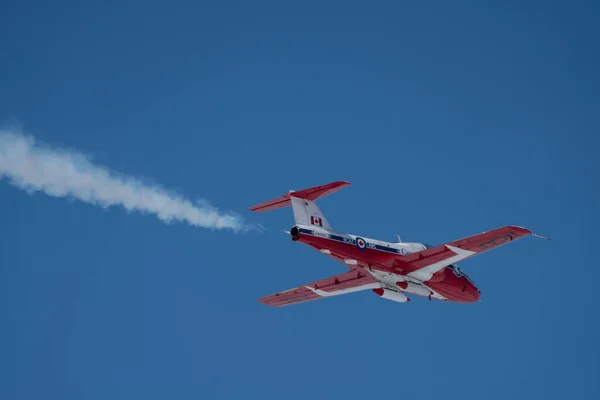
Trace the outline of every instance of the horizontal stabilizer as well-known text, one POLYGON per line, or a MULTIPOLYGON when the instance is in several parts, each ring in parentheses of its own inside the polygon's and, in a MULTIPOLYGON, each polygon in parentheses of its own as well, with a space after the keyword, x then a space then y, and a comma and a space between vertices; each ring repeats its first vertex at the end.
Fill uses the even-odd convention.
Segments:
POLYGON ((250 208, 251 211, 260 212, 291 206, 291 196, 313 201, 333 193, 345 187, 350 185, 350 182, 342 181, 337 181, 331 183, 302 190, 291 192, 283 196, 257 205, 250 208))

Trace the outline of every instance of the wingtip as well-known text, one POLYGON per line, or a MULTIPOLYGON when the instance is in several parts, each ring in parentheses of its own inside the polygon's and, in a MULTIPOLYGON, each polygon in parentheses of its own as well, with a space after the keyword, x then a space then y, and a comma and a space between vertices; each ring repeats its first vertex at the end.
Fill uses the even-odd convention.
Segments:
POLYGON ((533 233, 527 228, 522 226, 514 225, 509 225, 506 227, 528 232, 529 234, 533 233))
POLYGON ((338 185, 342 187, 350 186, 351 184, 351 182, 349 181, 343 180, 340 180, 332 182, 328 185, 338 185))
POLYGON ((533 232, 527 228, 520 226, 512 225, 509 227, 519 229, 525 231, 532 236, 542 239, 546 240, 550 240, 550 238, 533 232))

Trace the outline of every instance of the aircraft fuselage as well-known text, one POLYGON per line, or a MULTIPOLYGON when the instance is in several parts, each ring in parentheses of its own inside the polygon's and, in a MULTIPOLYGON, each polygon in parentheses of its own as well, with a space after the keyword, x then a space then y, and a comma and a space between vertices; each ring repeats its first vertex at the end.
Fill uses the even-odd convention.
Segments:
POLYGON ((292 240, 304 243, 345 264, 350 268, 372 276, 392 291, 399 291, 445 301, 466 303, 477 302, 480 298, 480 292, 474 284, 459 268, 452 264, 445 267, 432 275, 420 275, 419 271, 412 271, 409 265, 402 264, 402 257, 407 255, 425 250, 430 246, 420 243, 393 243, 351 234, 331 232, 319 227, 312 226, 296 225, 291 229, 292 240))

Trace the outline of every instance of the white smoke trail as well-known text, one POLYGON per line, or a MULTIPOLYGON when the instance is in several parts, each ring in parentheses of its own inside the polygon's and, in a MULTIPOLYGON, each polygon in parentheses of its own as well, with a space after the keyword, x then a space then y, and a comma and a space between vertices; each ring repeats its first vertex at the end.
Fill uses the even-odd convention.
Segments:
POLYGON ((127 210, 152 213, 165 223, 176 221, 186 222, 192 226, 215 229, 231 229, 235 231, 245 231, 254 227, 244 223, 241 217, 234 214, 221 212, 202 201, 195 204, 185 198, 169 193, 159 186, 146 184, 135 178, 120 175, 104 167, 95 165, 83 154, 63 149, 54 148, 38 145, 33 137, 9 130, 0 130, 0 180, 6 177, 10 183, 29 192, 41 191, 53 197, 72 197, 85 202, 103 207, 122 206, 127 210))

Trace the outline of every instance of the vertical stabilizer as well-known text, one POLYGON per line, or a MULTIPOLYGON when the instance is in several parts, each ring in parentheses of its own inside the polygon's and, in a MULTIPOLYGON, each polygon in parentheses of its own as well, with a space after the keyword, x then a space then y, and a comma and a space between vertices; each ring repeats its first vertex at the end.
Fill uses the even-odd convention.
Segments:
POLYGON ((294 216, 296 224, 313 226, 323 228, 329 231, 333 231, 333 229, 315 202, 315 201, 298 198, 292 195, 291 200, 294 216))
POLYGON ((337 181, 328 184, 298 191, 291 191, 287 194, 281 197, 260 204, 250 208, 250 210, 258 212, 266 211, 284 207, 292 206, 296 223, 298 224, 319 227, 331 231, 333 230, 319 208, 315 203, 315 200, 333 193, 351 184, 345 181, 337 181))

